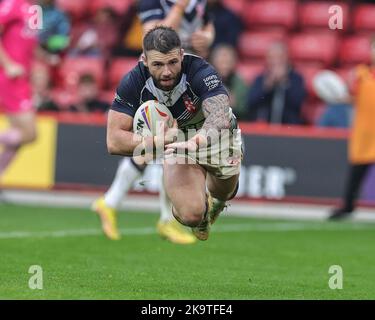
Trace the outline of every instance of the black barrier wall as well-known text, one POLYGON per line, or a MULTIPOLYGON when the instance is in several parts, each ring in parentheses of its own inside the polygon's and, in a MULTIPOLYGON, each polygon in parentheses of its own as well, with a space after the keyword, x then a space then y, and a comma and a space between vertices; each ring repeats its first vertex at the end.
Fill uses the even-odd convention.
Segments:
MULTIPOLYGON (((274 199, 281 200, 287 198, 308 198, 320 200, 333 199, 341 196, 347 168, 346 154, 347 144, 345 138, 328 139, 309 137, 284 137, 265 135, 258 134, 244 134, 245 155, 241 175, 241 185, 239 195, 244 197, 274 199)), ((106 134, 105 127, 101 125, 60 124, 58 132, 57 154, 55 180, 57 186, 81 186, 99 188, 107 188, 112 181, 119 161, 121 157, 108 155, 106 145, 106 134)), ((152 190, 145 191, 155 191, 155 185, 152 185, 152 190)))

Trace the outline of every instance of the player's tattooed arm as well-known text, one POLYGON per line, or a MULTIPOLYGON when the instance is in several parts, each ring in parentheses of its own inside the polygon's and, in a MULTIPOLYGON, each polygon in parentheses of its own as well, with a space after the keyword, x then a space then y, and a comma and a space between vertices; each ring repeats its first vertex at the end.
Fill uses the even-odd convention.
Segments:
POLYGON ((224 129, 229 129, 230 127, 231 116, 229 100, 228 96, 224 94, 221 94, 205 99, 202 104, 203 113, 206 119, 201 129, 207 132, 211 130, 216 130, 218 131, 224 129))
POLYGON ((169 154, 178 149, 184 149, 193 152, 199 149, 215 143, 220 137, 221 130, 229 129, 231 125, 231 112, 228 95, 220 94, 215 96, 205 99, 202 104, 203 113, 206 119, 201 129, 190 139, 184 142, 180 142, 168 144, 165 153, 169 154))
POLYGON ((231 124, 231 117, 230 104, 228 96, 224 94, 220 94, 215 96, 208 98, 203 101, 202 106, 203 113, 206 119, 201 129, 198 133, 198 141, 201 146, 209 145, 215 142, 219 137, 220 131, 225 129, 229 129, 231 124), (206 139, 202 138, 203 141, 201 141, 200 137, 205 137, 206 139))

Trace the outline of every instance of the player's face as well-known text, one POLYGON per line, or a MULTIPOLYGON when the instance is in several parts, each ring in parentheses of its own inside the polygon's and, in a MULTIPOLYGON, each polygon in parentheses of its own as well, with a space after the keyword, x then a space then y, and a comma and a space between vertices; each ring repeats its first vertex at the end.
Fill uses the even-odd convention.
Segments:
POLYGON ((169 91, 173 89, 177 84, 179 80, 181 72, 182 67, 183 53, 182 49, 177 48, 172 50, 166 54, 153 50, 147 51, 144 57, 144 62, 146 66, 147 66, 155 84, 158 88, 165 91, 169 91))

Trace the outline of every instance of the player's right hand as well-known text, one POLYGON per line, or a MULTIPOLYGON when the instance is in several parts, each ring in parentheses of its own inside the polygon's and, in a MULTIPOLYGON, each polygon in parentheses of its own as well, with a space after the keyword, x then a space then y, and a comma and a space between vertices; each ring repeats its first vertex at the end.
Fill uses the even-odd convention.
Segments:
POLYGON ((157 148, 160 147, 164 148, 164 146, 171 143, 176 141, 178 136, 178 126, 176 118, 175 120, 174 118, 172 127, 169 127, 165 124, 168 120, 164 123, 162 123, 163 128, 159 129, 159 134, 154 137, 155 144, 157 148))
POLYGON ((22 76, 25 74, 25 70, 23 66, 17 63, 11 62, 13 63, 10 63, 6 64, 4 69, 7 77, 11 79, 14 79, 22 76))

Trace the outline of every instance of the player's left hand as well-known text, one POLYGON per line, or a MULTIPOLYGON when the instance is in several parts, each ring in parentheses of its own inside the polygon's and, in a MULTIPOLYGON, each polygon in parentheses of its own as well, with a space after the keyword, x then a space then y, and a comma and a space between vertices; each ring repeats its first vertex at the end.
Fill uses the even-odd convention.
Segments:
POLYGON ((198 146, 196 142, 195 141, 190 139, 186 141, 180 142, 171 143, 166 145, 166 149, 164 153, 166 155, 170 155, 179 150, 186 150, 189 152, 195 152, 198 150, 198 146))

